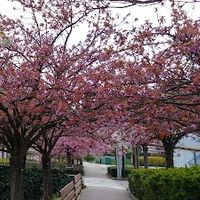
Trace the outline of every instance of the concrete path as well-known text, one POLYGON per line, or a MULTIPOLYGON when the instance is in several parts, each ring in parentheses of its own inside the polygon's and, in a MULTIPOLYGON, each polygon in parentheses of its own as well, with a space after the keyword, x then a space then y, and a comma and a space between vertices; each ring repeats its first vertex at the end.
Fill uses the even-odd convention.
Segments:
POLYGON ((108 165, 103 165, 91 163, 84 162, 84 171, 85 169, 84 183, 86 186, 86 190, 85 188, 81 194, 80 200, 131 200, 130 195, 127 189, 128 187, 128 181, 114 180, 110 178, 106 175, 108 165))

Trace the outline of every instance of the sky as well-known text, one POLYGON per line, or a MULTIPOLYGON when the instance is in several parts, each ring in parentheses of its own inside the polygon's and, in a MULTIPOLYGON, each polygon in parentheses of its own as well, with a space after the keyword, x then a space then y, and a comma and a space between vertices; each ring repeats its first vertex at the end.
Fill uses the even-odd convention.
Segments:
MULTIPOLYGON (((131 16, 134 18, 140 18, 142 21, 153 17, 154 18, 157 16, 153 14, 154 12, 155 6, 134 6, 134 7, 119 9, 114 8, 111 10, 115 13, 119 13, 122 15, 124 15, 128 13, 129 12, 131 12, 131 16)), ((8 0, 0 0, 0 12, 3 14, 7 15, 11 17, 19 16, 21 11, 22 10, 17 10, 13 12, 13 6, 18 7, 19 4, 15 2, 11 2, 8 0)), ((164 10, 164 14, 165 13, 169 12, 168 7, 167 9, 164 5, 162 8, 162 14, 164 10)), ((119 6, 124 5, 126 4, 116 3, 112 5, 115 6, 119 6)))
MULTIPOLYGON (((112 8, 112 11, 113 15, 118 14, 120 14, 121 18, 122 18, 129 13, 130 13, 130 15, 128 19, 129 24, 122 24, 123 28, 131 29, 132 25, 138 27, 146 21, 144 20, 148 20, 155 24, 157 23, 157 21, 158 15, 163 16, 167 17, 166 18, 167 23, 170 23, 170 12, 171 8, 170 7, 170 3, 167 1, 165 1, 164 5, 159 4, 144 6, 140 6, 136 5, 131 7, 125 8, 112 8), (154 12, 157 7, 158 9, 158 13, 154 12)), ((15 2, 11 2, 8 0, 0 0, 0 13, 8 16, 12 18, 19 18, 22 13, 22 8, 21 10, 19 4, 14 1, 15 2), (16 7, 17 9, 13 11, 13 7, 16 7)), ((186 3, 184 7, 190 17, 196 19, 200 17, 200 12, 198 12, 200 5, 200 3, 196 3, 194 7, 194 3, 186 3)), ((126 5, 128 4, 120 3, 114 3, 113 6, 119 6, 126 5)), ((73 34, 74 38, 74 43, 78 36, 75 35, 80 33, 79 31, 75 31, 78 32, 73 34)), ((81 30, 82 34, 84 32, 83 31, 87 32, 87 30, 81 30)), ((188 1, 193 1, 191 0, 185 0, 188 1)))
MULTIPOLYGON (((159 8, 159 11, 160 15, 168 16, 170 12, 170 3, 166 1, 165 1, 164 5, 156 4, 155 5, 141 6, 136 5, 128 8, 113 8, 112 11, 114 13, 120 13, 120 15, 124 15, 130 12, 131 14, 130 18, 134 21, 135 18, 138 18, 140 22, 144 22, 146 20, 151 20, 152 22, 156 21, 157 15, 155 12, 155 8, 159 8)), ((0 13, 7 15, 11 17, 20 16, 20 15, 22 11, 19 9, 15 11, 13 11, 13 7, 19 8, 19 4, 14 1, 15 2, 11 2, 8 0, 0 0, 0 13)), ((193 3, 186 3, 185 6, 184 6, 188 13, 188 15, 192 17, 192 18, 196 18, 200 16, 199 12, 198 12, 200 5, 200 3, 199 3, 194 4, 197 5, 195 7, 193 3)), ((128 4, 122 3, 114 3, 113 6, 119 6, 126 5, 128 4)), ((193 1, 191 0, 186 0, 186 2, 193 1)))

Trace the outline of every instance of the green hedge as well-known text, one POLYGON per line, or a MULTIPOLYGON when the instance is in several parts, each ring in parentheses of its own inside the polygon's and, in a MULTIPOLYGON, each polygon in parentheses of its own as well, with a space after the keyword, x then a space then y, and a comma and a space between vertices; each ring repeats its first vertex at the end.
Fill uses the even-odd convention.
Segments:
MULTIPOLYGON (((111 176, 115 178, 117 177, 117 170, 115 166, 112 166, 107 168, 107 173, 111 176)), ((128 177, 128 175, 132 172, 133 168, 131 166, 130 168, 126 167, 124 173, 123 177, 128 177)))
POLYGON ((84 159, 85 161, 90 162, 95 161, 95 157, 92 155, 89 154, 85 156, 84 159))
POLYGON ((68 174, 75 175, 79 173, 81 173, 83 176, 85 174, 84 169, 85 168, 81 165, 75 165, 73 168, 69 167, 71 168, 66 168, 65 172, 68 174))
MULTIPOLYGON (((165 167, 165 158, 160 156, 149 156, 148 158, 149 166, 160 167, 165 167)), ((139 157, 139 164, 140 166, 144 166, 144 159, 143 157, 139 157)))
MULTIPOLYGON (((148 156, 148 160, 150 168, 151 167, 165 167, 165 158, 161 156, 148 156)), ((140 156, 139 159, 139 164, 140 166, 144 166, 144 157, 140 156)), ((132 164, 131 160, 126 158, 125 160, 125 164, 126 166, 128 165, 132 165, 132 164)), ((116 165, 115 160, 112 160, 112 164, 111 162, 112 165, 116 165)))
POLYGON ((133 170, 129 177, 129 187, 132 193, 140 200, 200 200, 200 168, 194 167, 196 168, 188 168, 170 169, 166 170, 164 169, 145 169, 133 170))
MULTIPOLYGON (((40 200, 42 196, 42 190, 43 174, 41 169, 38 169, 35 168, 31 169, 26 169, 25 172, 25 176, 24 180, 25 186, 25 199, 30 200, 40 200)), ((0 200, 9 200, 9 175, 10 173, 9 166, 0 166, 0 200)), ((58 193, 62 187, 63 187, 69 182, 73 179, 68 176, 68 171, 64 171, 64 172, 61 171, 56 169, 52 169, 53 187, 53 193, 58 193)))
POLYGON ((9 165, 9 159, 7 158, 0 158, 0 165, 9 165))
POLYGON ((8 200, 9 192, 10 191, 9 188, 9 167, 5 166, 0 166, 0 199, 3 200, 8 200))

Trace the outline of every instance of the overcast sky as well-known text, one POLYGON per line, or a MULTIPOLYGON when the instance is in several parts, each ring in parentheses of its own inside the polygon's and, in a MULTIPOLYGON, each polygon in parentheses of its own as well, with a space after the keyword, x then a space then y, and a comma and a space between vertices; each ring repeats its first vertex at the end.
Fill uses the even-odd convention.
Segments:
MULTIPOLYGON (((169 3, 165 3, 162 7, 160 4, 144 6, 134 6, 129 8, 117 9, 112 9, 113 11, 113 13, 120 13, 120 15, 124 15, 130 12, 131 14, 130 19, 129 19, 131 24, 131 22, 135 23, 133 19, 137 18, 140 20, 136 23, 140 24, 144 22, 144 20, 151 20, 152 22, 156 22, 157 16, 156 12, 155 14, 155 9, 156 7, 159 8, 159 14, 168 17, 170 13, 170 8, 169 3)), ((21 16, 20 15, 22 11, 21 10, 21 9, 14 11, 13 12, 13 7, 19 8, 20 7, 18 3, 14 2, 10 2, 9 0, 0 0, 0 12, 11 17, 21 16)), ((187 4, 183 7, 187 10, 189 16, 193 18, 196 18, 200 16, 199 7, 200 9, 200 3, 196 3, 194 7, 194 4, 187 4)), ((122 5, 126 5, 124 4, 125 3, 121 4, 117 3, 119 4, 112 4, 115 6, 122 5)), ((188 1, 190 0, 185 0, 188 1)))
MULTIPOLYGON (((167 22, 170 23, 170 3, 165 2, 162 6, 160 4, 144 6, 134 6, 127 8, 120 9, 119 7, 118 9, 114 8, 112 10, 113 14, 121 13, 120 14, 120 16, 124 16, 130 12, 131 14, 128 19, 129 23, 130 24, 125 24, 123 28, 131 29, 132 25, 137 26, 144 23, 145 20, 149 20, 154 23, 156 24, 158 15, 155 11, 157 7, 159 11, 159 15, 166 16, 167 22), (136 17, 139 20, 135 21, 136 17)), ((19 4, 15 2, 11 2, 8 0, 0 0, 0 13, 8 16, 12 18, 18 18, 23 14, 19 4), (17 8, 14 12, 13 7, 17 8)), ((199 7, 200 9, 200 3, 196 3, 194 7, 194 4, 186 4, 185 8, 189 16, 196 19, 200 16, 199 7)), ((77 38, 76 36, 72 38, 71 38, 73 44, 77 42, 77 38)), ((115 3, 114 6, 117 6, 126 5, 124 4, 115 3)), ((79 37, 80 37, 79 31, 76 31, 79 37)), ((82 36, 83 34, 83 30, 81 30, 82 36)), ((87 30, 84 31, 87 32, 87 30)))

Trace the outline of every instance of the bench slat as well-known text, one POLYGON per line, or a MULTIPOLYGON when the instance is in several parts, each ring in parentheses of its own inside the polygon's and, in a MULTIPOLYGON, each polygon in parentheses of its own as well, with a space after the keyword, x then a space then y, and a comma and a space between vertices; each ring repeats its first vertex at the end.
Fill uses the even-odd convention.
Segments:
POLYGON ((82 180, 79 180, 75 185, 75 190, 82 184, 82 180))
POLYGON ((61 200, 65 200, 64 199, 74 188, 74 182, 72 181, 66 185, 62 190, 61 188, 60 194, 61 200))
POLYGON ((60 190, 59 195, 60 196, 59 200, 77 200, 77 198, 80 193, 82 189, 82 176, 80 173, 74 176, 74 180, 69 183, 64 187, 60 190))
POLYGON ((82 177, 80 173, 78 174, 74 177, 74 179, 75 183, 79 181, 82 177))
POLYGON ((75 193, 73 189, 64 200, 73 200, 75 195, 75 193))
POLYGON ((81 187, 77 189, 75 193, 75 197, 77 198, 80 193, 82 188, 81 187))

